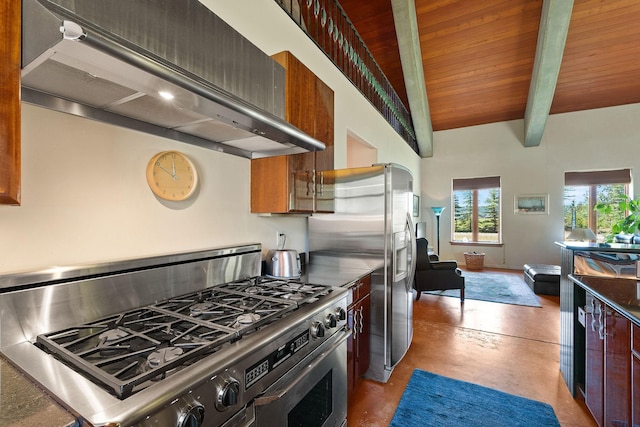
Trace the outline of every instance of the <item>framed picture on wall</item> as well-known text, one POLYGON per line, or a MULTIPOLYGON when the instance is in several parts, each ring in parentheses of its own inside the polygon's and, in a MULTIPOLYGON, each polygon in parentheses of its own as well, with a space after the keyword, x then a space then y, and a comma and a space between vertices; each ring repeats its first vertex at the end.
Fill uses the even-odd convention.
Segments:
POLYGON ((514 199, 514 208, 515 214, 548 214, 548 194, 529 194, 527 195, 516 195, 514 199))
POLYGON ((414 217, 418 217, 419 216, 420 206, 420 200, 419 196, 414 194, 413 197, 413 215, 414 217))

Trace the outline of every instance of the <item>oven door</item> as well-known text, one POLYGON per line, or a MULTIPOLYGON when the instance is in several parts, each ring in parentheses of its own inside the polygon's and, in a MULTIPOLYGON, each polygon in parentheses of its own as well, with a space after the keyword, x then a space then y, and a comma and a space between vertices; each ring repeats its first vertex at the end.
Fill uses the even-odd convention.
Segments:
POLYGON ((346 363, 347 349, 346 341, 352 332, 345 330, 333 336, 272 385, 254 401, 255 417, 255 427, 269 426, 339 427, 346 425, 347 403, 347 367, 346 363))

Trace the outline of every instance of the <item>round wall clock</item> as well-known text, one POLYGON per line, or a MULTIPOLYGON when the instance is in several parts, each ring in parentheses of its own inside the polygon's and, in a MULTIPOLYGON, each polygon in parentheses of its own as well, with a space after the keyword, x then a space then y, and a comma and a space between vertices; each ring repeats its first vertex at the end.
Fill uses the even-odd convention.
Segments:
POLYGON ((181 153, 176 151, 167 151, 159 153, 152 157, 147 166, 146 176, 149 185, 154 194, 163 199, 173 201, 181 201, 190 197, 194 192, 196 188, 198 180, 197 172, 195 166, 188 157, 181 153))

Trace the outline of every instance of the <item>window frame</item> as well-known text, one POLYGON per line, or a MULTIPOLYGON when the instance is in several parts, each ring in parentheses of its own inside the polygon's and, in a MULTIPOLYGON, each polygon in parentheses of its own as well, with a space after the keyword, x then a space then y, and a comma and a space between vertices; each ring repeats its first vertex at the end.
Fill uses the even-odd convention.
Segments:
MULTIPOLYGON (((588 187, 588 216, 587 221, 588 227, 594 234, 598 235, 598 215, 595 211, 595 205, 598 203, 597 198, 598 194, 597 187, 603 185, 624 185, 624 191, 625 195, 629 196, 631 192, 631 169, 621 169, 617 170, 612 170, 573 172, 565 172, 563 192, 563 199, 566 192, 567 187, 588 187)), ((563 230, 566 235, 565 223, 563 218, 563 230)))
POLYGON ((502 207, 503 201, 501 183, 501 179, 498 175, 490 177, 468 178, 455 178, 452 180, 451 203, 451 216, 452 220, 451 239, 451 244, 478 245, 502 245, 502 207), (480 225, 479 206, 480 208, 479 193, 480 190, 491 190, 496 189, 498 193, 497 217, 498 221, 497 234, 497 241, 483 240, 478 240, 480 233, 479 227, 480 225), (471 208, 471 240, 467 241, 455 239, 456 227, 456 193, 460 191, 472 191, 471 208))

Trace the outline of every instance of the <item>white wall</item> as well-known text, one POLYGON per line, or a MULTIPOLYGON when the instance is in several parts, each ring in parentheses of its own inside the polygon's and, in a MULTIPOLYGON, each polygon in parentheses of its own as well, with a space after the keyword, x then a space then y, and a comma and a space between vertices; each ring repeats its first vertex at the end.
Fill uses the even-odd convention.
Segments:
POLYGON ((640 104, 623 106, 555 115, 550 116, 540 146, 527 148, 522 146, 523 121, 519 120, 438 132, 434 133, 434 157, 422 160, 422 216, 428 223, 428 237, 434 247, 436 242, 435 219, 429 207, 438 205, 448 207, 441 219, 440 243, 442 256, 464 262, 463 251, 485 252, 485 266, 521 269, 524 263, 560 264, 560 249, 553 243, 563 239, 563 200, 564 172, 632 168, 632 174, 640 169, 640 157, 637 153, 640 134, 640 104), (502 204, 501 215, 504 247, 450 245, 451 231, 451 187, 453 178, 466 178, 499 175, 502 180, 502 204), (514 196, 518 194, 532 194, 549 193, 549 215, 514 215, 514 196))
MULTIPOLYGON (((254 242, 262 243, 265 251, 275 246, 275 230, 283 230, 287 235, 287 247, 306 252, 307 219, 303 217, 260 217, 250 213, 250 164, 248 160, 63 114, 24 104, 22 128, 22 206, 0 205, 0 273, 167 253, 254 242), (191 156, 200 172, 200 187, 195 197, 180 203, 160 202, 149 190, 145 176, 146 163, 156 152, 174 148, 191 156)), ((336 167, 346 167, 346 135, 349 130, 377 148, 379 161, 400 163, 413 170, 419 188, 420 160, 370 105, 274 2, 253 2, 249 8, 244 2, 225 2, 206 0, 208 6, 268 54, 289 49, 335 91, 336 167)))

